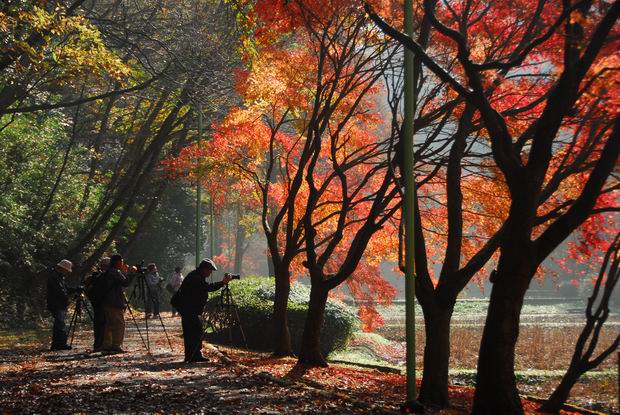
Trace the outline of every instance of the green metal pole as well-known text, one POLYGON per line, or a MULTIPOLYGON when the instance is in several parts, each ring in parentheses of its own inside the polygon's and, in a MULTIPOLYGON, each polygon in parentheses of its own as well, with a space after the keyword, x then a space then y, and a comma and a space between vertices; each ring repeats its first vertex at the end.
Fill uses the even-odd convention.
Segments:
MULTIPOLYGON (((404 99, 403 154, 404 200, 403 211, 405 226, 405 268, 406 320, 406 336, 407 404, 415 402, 417 393, 416 388, 415 323, 415 277, 414 268, 415 264, 414 249, 414 219, 415 197, 414 158, 414 131, 415 97, 414 59, 413 52, 404 47, 404 99)), ((405 0, 405 32, 408 36, 413 37, 413 0, 405 0)))
POLYGON ((215 255, 215 234, 214 211, 214 207, 212 194, 210 198, 209 210, 210 220, 209 225, 210 227, 209 232, 210 232, 209 236, 209 240, 210 244, 209 243, 210 253, 210 258, 213 258, 215 255))
MULTIPOLYGON (((195 257, 196 267, 197 269, 201 260, 202 242, 201 238, 202 230, 202 205, 202 191, 201 186, 200 179, 197 175, 196 192, 196 244, 195 257)), ((203 135, 203 120, 202 107, 199 103, 198 108, 198 144, 201 140, 203 135)))

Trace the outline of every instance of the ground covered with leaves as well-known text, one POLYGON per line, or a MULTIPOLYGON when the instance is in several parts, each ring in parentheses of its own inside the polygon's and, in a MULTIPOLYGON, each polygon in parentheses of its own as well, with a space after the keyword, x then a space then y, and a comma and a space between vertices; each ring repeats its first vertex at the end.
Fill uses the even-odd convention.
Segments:
MULTIPOLYGON (((4 340, 0 354, 0 413, 133 413, 282 414, 397 414, 405 392, 405 378, 399 374, 364 368, 334 364, 327 368, 308 369, 295 366, 295 359, 272 359, 269 355, 221 347, 205 346, 205 354, 209 359, 209 363, 182 364, 182 343, 178 318, 164 318, 172 346, 171 350, 161 326, 152 321, 149 334, 150 354, 146 350, 133 324, 129 320, 124 354, 110 355, 89 352, 91 337, 87 327, 77 332, 72 351, 52 352, 47 350, 45 337, 32 338, 21 342, 15 337, 10 345, 4 340)), ((473 389, 469 387, 454 386, 450 389, 453 408, 436 412, 443 414, 462 414, 469 413, 473 389)), ((535 413, 537 402, 523 401, 528 413, 535 413)))

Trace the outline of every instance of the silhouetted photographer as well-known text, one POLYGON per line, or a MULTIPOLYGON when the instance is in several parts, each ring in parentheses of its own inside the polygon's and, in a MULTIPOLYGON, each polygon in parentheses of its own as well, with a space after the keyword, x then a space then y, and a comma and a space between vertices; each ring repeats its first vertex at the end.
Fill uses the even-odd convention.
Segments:
POLYGON ((215 263, 210 259, 204 259, 200 263, 197 269, 189 273, 183 281, 180 288, 171 299, 171 304, 181 313, 184 344, 185 362, 195 362, 208 361, 203 356, 201 352, 202 346, 202 326, 200 318, 207 301, 209 292, 218 291, 234 278, 229 274, 225 274, 222 282, 210 283, 207 280, 212 273, 217 270, 215 263))
POLYGON ((47 284, 47 307, 54 319, 52 338, 51 350, 70 350, 71 346, 67 344, 68 335, 65 320, 69 303, 69 293, 74 291, 74 289, 70 289, 66 286, 65 277, 71 273, 73 265, 69 260, 64 259, 48 271, 47 284))

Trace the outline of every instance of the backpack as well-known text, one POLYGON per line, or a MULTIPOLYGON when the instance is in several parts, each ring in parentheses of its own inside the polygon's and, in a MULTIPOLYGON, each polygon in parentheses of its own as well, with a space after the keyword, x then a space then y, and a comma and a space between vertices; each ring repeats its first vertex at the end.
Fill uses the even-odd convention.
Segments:
POLYGON ((182 309, 182 303, 183 305, 181 290, 177 290, 172 296, 170 300, 170 304, 177 310, 180 312, 182 309))
POLYGON ((105 273, 98 272, 94 272, 88 279, 85 283, 85 293, 93 305, 97 305, 103 301, 107 292, 107 282, 105 278, 105 273))

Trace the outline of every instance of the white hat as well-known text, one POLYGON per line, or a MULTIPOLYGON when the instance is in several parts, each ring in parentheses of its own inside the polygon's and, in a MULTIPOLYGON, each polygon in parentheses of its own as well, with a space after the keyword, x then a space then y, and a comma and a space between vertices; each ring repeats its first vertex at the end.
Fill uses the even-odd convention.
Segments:
POLYGON ((72 268, 73 266, 72 262, 66 259, 64 259, 60 261, 56 266, 70 273, 72 272, 72 268))
POLYGON ((211 259, 205 258, 200 263, 198 269, 205 267, 210 269, 214 271, 217 271, 217 268, 215 264, 211 259))

